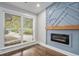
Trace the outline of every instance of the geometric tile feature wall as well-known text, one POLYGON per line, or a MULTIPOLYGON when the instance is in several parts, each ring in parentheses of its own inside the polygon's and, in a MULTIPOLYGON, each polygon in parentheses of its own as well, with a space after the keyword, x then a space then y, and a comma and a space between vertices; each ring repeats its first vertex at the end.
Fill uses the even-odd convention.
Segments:
POLYGON ((53 25, 53 26, 57 25, 61 26, 59 25, 79 25, 79 3, 77 2, 66 2, 68 3, 64 2, 63 3, 61 2, 57 2, 59 3, 55 3, 50 6, 46 9, 46 13, 47 19, 46 17, 47 21, 46 19, 47 25, 53 25))
MULTIPOLYGON (((46 25, 49 26, 55 26, 58 25, 56 26, 69 25, 79 25, 79 3, 77 2, 56 2, 54 3, 46 9, 46 25)), ((67 51, 72 52, 70 53, 78 54, 79 56, 79 30, 47 30, 46 33, 46 44, 47 44, 54 47, 67 51), (51 41, 51 33, 66 34, 68 34, 70 38, 69 39, 70 44, 69 45, 65 45, 57 42, 51 41)))

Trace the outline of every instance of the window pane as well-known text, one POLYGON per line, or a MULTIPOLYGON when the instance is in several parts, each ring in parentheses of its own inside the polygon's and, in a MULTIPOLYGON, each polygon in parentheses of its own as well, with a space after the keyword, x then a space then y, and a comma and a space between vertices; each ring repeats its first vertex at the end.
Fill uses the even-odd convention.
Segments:
POLYGON ((5 14, 5 46, 8 46, 17 44, 21 42, 21 34, 20 33, 21 27, 20 23, 21 25, 20 21, 21 17, 19 16, 6 13, 5 14))
POLYGON ((24 18, 23 23, 23 40, 25 40, 27 42, 32 41, 33 31, 33 20, 29 18, 24 18))
POLYGON ((33 32, 32 31, 33 24, 32 19, 25 18, 24 20, 24 24, 23 28, 24 32, 23 33, 27 35, 32 35, 33 32))

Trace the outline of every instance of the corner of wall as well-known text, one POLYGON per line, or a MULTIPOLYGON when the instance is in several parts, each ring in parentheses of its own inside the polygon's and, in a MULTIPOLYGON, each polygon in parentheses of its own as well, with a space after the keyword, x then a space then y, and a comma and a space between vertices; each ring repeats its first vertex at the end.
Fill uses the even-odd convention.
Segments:
POLYGON ((38 20, 37 24, 38 22, 38 42, 41 43, 42 43, 46 44, 46 28, 45 30, 46 24, 46 10, 42 11, 39 15, 38 13, 37 21, 38 20))

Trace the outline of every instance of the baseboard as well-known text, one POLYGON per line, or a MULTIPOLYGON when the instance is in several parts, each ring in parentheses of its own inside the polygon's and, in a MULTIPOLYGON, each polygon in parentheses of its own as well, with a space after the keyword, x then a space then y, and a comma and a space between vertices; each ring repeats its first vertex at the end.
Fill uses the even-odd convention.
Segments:
POLYGON ((46 47, 54 50, 59 52, 68 56, 79 56, 79 55, 66 51, 58 48, 47 45, 42 43, 37 43, 39 44, 46 47))

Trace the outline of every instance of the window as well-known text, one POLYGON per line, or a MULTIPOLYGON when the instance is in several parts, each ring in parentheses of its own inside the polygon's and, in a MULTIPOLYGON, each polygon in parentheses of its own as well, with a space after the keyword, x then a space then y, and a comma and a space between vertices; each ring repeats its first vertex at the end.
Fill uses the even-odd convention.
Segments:
POLYGON ((19 16, 6 13, 5 14, 5 46, 8 46, 16 44, 21 43, 21 36, 20 32, 21 28, 21 17, 19 16))
POLYGON ((25 17, 23 24, 24 22, 23 29, 23 34, 30 35, 34 34, 33 33, 33 28, 32 30, 33 26, 33 22, 32 19, 26 18, 25 17))
POLYGON ((30 41, 32 41, 33 29, 33 20, 29 18, 24 18, 23 21, 23 40, 25 40, 29 42, 30 41))
POLYGON ((9 46, 22 43, 28 42, 32 41, 33 33, 33 19, 27 18, 24 17, 22 21, 21 16, 19 16, 11 14, 5 13, 5 37, 4 41, 5 39, 5 44, 3 45, 8 46, 9 46), (22 24, 22 22, 23 22, 23 23, 22 24))

